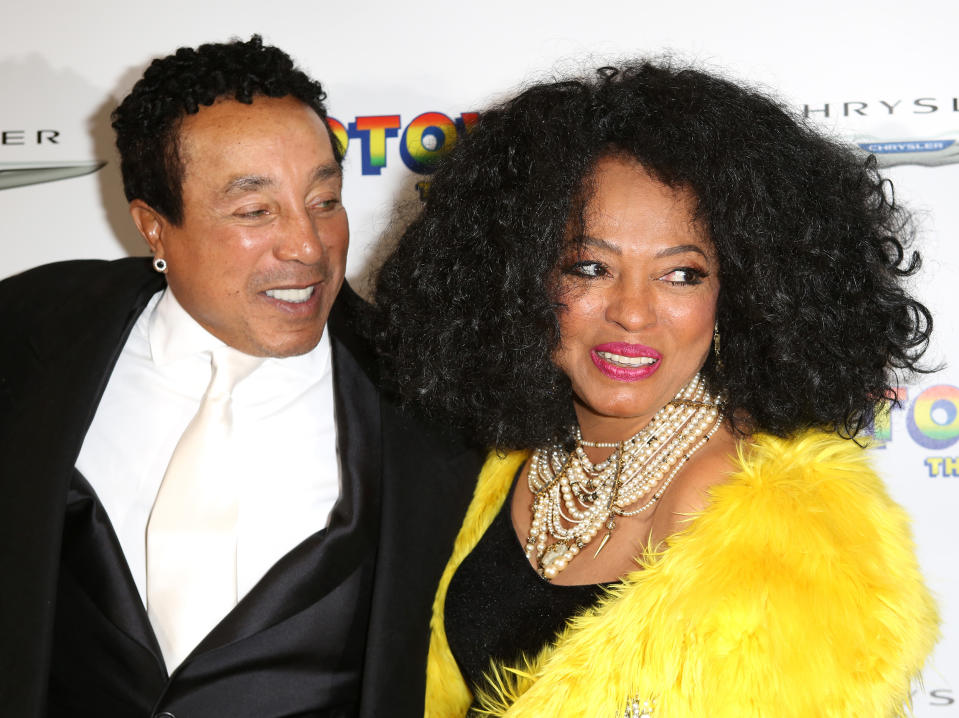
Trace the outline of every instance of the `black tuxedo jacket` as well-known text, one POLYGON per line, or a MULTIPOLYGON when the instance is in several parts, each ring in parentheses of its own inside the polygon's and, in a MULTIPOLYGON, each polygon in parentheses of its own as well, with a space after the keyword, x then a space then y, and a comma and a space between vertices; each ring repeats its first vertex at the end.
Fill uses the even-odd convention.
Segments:
POLYGON ((83 696, 70 715, 105 715, 246 716, 314 715, 421 716, 430 602, 479 471, 480 456, 449 434, 419 422, 379 396, 374 358, 352 327, 361 300, 345 285, 329 316, 342 487, 328 526, 285 556, 168 679, 155 639, 115 537, 91 489, 74 467, 82 442, 126 337, 150 297, 165 284, 144 258, 108 262, 86 261, 48 265, 0 282, 0 592, 0 715, 10 718, 59 714, 50 695, 83 696), (313 634, 319 627, 323 649, 306 676, 294 657, 316 647, 313 634), (338 662, 360 665, 361 686, 338 675, 338 662), (86 698, 90 684, 104 679, 110 694, 86 698), (325 702, 338 707, 325 712, 306 709, 325 702))

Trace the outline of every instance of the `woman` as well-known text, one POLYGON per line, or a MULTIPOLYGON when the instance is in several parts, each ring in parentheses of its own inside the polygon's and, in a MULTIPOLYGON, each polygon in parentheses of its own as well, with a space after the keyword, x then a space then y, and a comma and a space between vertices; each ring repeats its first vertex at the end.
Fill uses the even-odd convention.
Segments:
POLYGON ((936 639, 937 613, 917 569, 906 518, 886 494, 857 438, 896 385, 896 372, 916 371, 931 329, 931 315, 902 286, 919 262, 906 252, 908 221, 870 161, 815 133, 765 96, 696 70, 642 62, 587 78, 538 85, 488 112, 435 175, 423 213, 409 228, 381 271, 375 295, 384 322, 380 340, 398 390, 433 414, 463 425, 493 450, 483 471, 435 600, 427 683, 427 715, 589 716, 895 716, 907 712, 909 687, 936 639))

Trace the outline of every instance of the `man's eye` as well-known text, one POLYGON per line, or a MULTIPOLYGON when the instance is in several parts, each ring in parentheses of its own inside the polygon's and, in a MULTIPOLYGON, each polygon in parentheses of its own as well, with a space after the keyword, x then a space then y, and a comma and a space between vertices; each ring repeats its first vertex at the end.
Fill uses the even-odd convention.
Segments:
POLYGON ((606 267, 600 262, 588 260, 571 263, 564 271, 568 274, 590 278, 596 278, 604 276, 608 273, 606 267))
POLYGON ((243 209, 236 212, 235 215, 241 218, 252 219, 258 218, 268 214, 270 210, 263 208, 258 208, 254 209, 243 209))
POLYGON ((336 198, 330 198, 328 199, 318 200, 313 202, 311 206, 316 210, 322 211, 326 211, 334 209, 339 206, 340 200, 336 198))
POLYGON ((689 267, 681 267, 673 270, 663 276, 662 280, 675 285, 693 285, 700 284, 703 280, 708 275, 700 270, 689 267))

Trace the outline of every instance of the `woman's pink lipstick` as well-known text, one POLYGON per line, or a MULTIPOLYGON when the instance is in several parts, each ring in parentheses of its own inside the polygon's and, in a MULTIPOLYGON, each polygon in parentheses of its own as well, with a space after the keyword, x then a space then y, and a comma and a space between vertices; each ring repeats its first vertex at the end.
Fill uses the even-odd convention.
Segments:
POLYGON ((659 367, 662 355, 652 348, 642 345, 617 342, 613 342, 595 346, 590 353, 591 359, 601 372, 614 380, 628 382, 636 381, 652 375, 659 367), (644 357, 655 360, 654 361, 636 366, 626 366, 612 361, 600 355, 600 353, 631 359, 644 357))

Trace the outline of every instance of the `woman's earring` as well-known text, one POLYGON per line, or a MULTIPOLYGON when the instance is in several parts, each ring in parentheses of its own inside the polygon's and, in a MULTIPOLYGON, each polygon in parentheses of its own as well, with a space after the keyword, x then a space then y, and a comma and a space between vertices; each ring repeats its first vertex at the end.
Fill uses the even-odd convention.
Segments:
POLYGON ((167 270, 167 264, 166 260, 158 257, 154 257, 152 264, 155 271, 162 274, 165 274, 167 270))
POLYGON ((720 343, 720 334, 717 320, 714 326, 713 341, 713 350, 715 363, 717 368, 721 368, 720 343))

